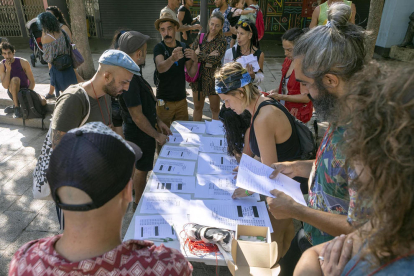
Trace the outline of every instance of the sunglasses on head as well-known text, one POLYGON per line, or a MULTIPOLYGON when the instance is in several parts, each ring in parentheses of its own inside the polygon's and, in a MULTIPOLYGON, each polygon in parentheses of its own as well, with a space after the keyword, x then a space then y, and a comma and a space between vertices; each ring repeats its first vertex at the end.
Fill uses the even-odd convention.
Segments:
POLYGON ((241 27, 246 28, 248 26, 250 30, 251 33, 252 31, 252 30, 248 22, 243 20, 239 20, 237 24, 239 26, 243 26, 241 27))

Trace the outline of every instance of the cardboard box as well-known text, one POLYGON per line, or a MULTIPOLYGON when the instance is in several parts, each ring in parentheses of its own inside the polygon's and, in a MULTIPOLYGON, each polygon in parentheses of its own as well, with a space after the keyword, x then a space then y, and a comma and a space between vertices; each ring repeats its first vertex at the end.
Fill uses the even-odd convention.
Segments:
POLYGON ((272 276, 279 275, 280 271, 280 266, 275 264, 277 260, 278 252, 278 248, 277 243, 271 241, 270 231, 268 227, 263 227, 242 225, 238 225, 236 230, 235 239, 233 239, 231 253, 234 262, 228 260, 227 264, 232 275, 236 276, 243 275, 272 276), (238 239, 239 236, 260 236, 268 238, 265 243, 248 241, 243 241, 238 239))

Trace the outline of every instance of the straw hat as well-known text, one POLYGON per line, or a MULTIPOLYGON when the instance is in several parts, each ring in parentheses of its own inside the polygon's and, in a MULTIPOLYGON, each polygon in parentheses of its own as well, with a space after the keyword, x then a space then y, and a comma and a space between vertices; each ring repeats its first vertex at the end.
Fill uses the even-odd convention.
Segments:
POLYGON ((173 18, 173 17, 170 13, 166 12, 165 12, 163 13, 162 13, 160 18, 155 21, 155 27, 159 32, 159 25, 164 22, 169 21, 177 26, 178 29, 180 26, 179 22, 173 18))

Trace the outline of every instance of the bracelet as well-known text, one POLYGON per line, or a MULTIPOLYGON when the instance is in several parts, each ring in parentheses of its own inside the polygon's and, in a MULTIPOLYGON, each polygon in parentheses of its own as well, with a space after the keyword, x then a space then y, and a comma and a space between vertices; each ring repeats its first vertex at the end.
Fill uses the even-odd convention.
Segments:
POLYGON ((249 194, 248 190, 245 190, 245 192, 247 196, 251 196, 251 194, 249 194))

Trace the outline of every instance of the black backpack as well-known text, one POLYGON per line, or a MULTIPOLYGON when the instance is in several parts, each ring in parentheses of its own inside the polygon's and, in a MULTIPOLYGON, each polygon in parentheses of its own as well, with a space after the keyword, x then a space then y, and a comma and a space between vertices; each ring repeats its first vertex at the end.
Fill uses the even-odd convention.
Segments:
POLYGON ((298 137, 299 137, 300 144, 301 150, 301 157, 300 155, 301 160, 308 160, 315 159, 316 155, 316 145, 314 137, 312 133, 308 127, 302 122, 296 118, 292 115, 295 125, 298 137))
MULTIPOLYGON (((160 81, 159 78, 159 72, 158 72, 155 60, 156 57, 154 56, 155 69, 153 77, 154 84, 157 88, 158 86, 160 81)), ((168 51, 165 46, 164 42, 162 41, 160 44, 162 45, 164 52, 164 59, 170 58, 169 57, 170 55, 168 51)), ((180 42, 181 46, 183 49, 184 51, 186 48, 186 44, 182 42, 180 42)))
POLYGON ((22 88, 18 93, 18 99, 20 106, 22 114, 23 122, 24 127, 25 125, 25 121, 26 119, 37 118, 42 118, 42 129, 44 129, 43 125, 43 121, 47 112, 46 104, 45 106, 42 105, 40 95, 34 91, 27 88, 22 88))

